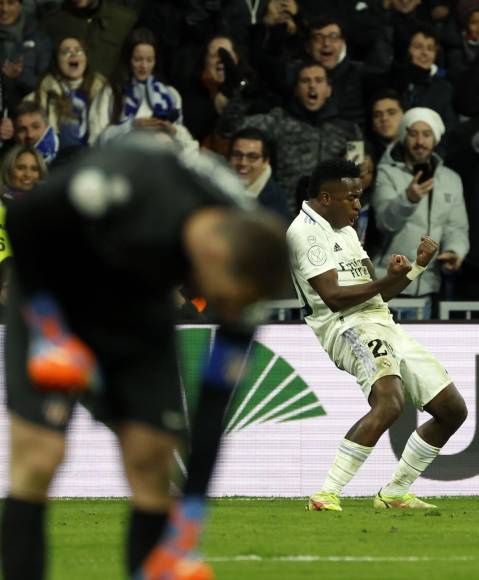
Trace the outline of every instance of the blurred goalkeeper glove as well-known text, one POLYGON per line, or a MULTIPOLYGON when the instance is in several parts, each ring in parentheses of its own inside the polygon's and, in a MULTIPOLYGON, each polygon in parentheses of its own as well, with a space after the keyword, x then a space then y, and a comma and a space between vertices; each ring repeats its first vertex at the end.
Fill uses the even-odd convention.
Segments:
POLYGON ((47 294, 37 294, 29 303, 25 310, 25 317, 30 333, 30 340, 27 363, 27 369, 29 377, 40 390, 78 394, 94 388, 99 385, 96 360, 92 351, 78 338, 72 334, 63 318, 60 310, 53 298, 47 294))

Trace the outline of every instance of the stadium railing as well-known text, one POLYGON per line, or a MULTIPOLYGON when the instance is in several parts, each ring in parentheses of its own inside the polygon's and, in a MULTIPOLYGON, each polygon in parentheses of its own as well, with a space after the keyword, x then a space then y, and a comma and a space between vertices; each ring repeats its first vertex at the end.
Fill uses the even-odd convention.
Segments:
POLYGON ((478 316, 475 318, 479 317, 479 301, 444 301, 440 302, 439 309, 439 314, 440 320, 449 320, 451 317, 451 313, 463 313, 466 320, 472 320, 473 316, 472 317, 473 313, 477 313, 478 316))
MULTIPOLYGON (((296 297, 291 299, 284 299, 266 302, 266 307, 270 312, 273 319, 280 321, 284 321, 299 318, 292 313, 302 310, 296 297)), ((424 320, 424 311, 428 304, 428 298, 396 298, 388 302, 389 306, 396 312, 399 320, 401 320, 401 313, 407 311, 416 310, 416 320, 424 320)))

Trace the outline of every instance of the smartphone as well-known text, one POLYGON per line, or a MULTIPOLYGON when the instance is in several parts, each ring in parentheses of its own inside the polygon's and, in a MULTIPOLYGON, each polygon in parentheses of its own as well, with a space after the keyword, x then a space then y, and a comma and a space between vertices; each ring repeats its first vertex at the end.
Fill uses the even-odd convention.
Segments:
POLYGON ((420 163, 414 165, 413 170, 414 175, 417 175, 420 171, 422 173, 417 183, 422 183, 430 179, 434 176, 434 170, 430 163, 420 163))
POLYGON ((348 141, 346 145, 346 153, 345 158, 348 160, 360 165, 364 162, 365 155, 364 140, 355 140, 353 141, 348 141))

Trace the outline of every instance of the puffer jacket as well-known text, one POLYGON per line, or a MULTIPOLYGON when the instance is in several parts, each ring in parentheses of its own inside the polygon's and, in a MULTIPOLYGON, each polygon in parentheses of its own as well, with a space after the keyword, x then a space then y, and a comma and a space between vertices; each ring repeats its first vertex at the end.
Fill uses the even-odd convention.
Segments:
POLYGON ((317 164, 325 160, 343 157, 346 151, 347 141, 363 138, 358 126, 350 121, 338 117, 336 108, 332 102, 326 103, 320 111, 309 115, 299 104, 290 105, 288 110, 282 107, 275 107, 270 112, 262 114, 247 115, 239 97, 235 97, 229 103, 218 124, 218 132, 228 138, 236 131, 246 127, 255 127, 265 132, 274 145, 276 156, 275 179, 288 196, 289 207, 296 213, 296 192, 299 180, 305 176, 310 176, 317 164))
MULTIPOLYGON (((378 227, 384 236, 383 249, 374 261, 378 276, 384 275, 388 265, 390 254, 395 253, 405 255, 412 263, 416 258, 416 251, 422 235, 427 234, 440 244, 439 253, 445 251, 454 251, 463 259, 469 249, 468 222, 461 179, 457 173, 444 166, 441 158, 434 153, 432 161, 435 166, 433 192, 417 203, 410 202, 405 192, 413 178, 412 169, 404 162, 404 150, 402 144, 392 144, 386 151, 379 164, 376 185, 372 202, 378 227)), ((402 295, 419 296, 439 292, 441 279, 441 263, 436 260, 437 253, 425 272, 405 289, 402 295)))

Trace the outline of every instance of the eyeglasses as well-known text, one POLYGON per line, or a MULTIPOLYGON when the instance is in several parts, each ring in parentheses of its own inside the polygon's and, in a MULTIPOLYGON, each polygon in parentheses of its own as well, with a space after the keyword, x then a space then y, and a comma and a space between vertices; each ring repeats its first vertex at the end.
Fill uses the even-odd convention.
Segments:
POLYGON ((85 51, 81 48, 78 48, 74 49, 64 49, 60 50, 60 55, 68 57, 73 56, 81 56, 85 54, 85 51))
POLYGON ((336 32, 328 33, 330 34, 325 34, 318 32, 313 32, 311 36, 314 39, 320 40, 322 42, 326 42, 324 41, 329 40, 331 42, 336 42, 342 39, 342 37, 341 33, 336 32))
POLYGON ((233 151, 231 154, 230 158, 239 161, 243 159, 243 158, 247 160, 247 161, 254 162, 259 160, 263 157, 261 154, 252 152, 248 153, 243 153, 239 151, 233 151))

